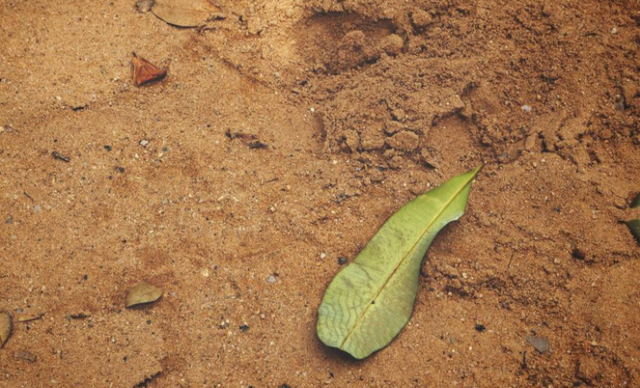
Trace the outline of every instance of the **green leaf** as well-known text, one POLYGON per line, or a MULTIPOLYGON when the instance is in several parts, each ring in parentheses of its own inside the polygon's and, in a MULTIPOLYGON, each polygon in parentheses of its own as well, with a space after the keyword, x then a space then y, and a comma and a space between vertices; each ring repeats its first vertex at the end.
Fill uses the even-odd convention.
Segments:
POLYGON ((632 233, 638 241, 639 243, 640 241, 640 219, 636 219, 636 220, 627 221, 626 224, 632 233))
POLYGON ((640 192, 632 202, 630 206, 632 208, 640 207, 640 192))
POLYGON ((421 264, 428 248, 439 231, 449 223, 461 217, 465 210, 472 181, 480 170, 481 166, 472 171, 455 177, 439 187, 419 196, 390 217, 352 263, 338 273, 328 287, 318 311, 317 333, 321 341, 328 346, 338 348, 358 359, 365 358, 388 345, 404 327, 411 316, 417 291, 421 264))

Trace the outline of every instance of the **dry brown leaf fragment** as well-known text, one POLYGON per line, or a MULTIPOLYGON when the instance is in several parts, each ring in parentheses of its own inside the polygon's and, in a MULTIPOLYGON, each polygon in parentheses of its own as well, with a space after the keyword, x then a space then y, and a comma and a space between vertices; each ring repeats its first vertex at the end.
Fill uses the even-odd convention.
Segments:
POLYGON ((138 305, 143 304, 154 302, 158 300, 163 294, 163 290, 160 288, 147 282, 143 281, 135 285, 128 290, 125 299, 125 307, 127 308, 138 305))
POLYGON ((26 350, 20 350, 15 352, 13 357, 17 359, 22 359, 32 363, 36 361, 37 361, 37 356, 30 352, 26 350))
POLYGON ((143 13, 149 12, 154 3, 154 0, 139 0, 135 2, 135 7, 138 12, 143 13))
POLYGON ((2 348, 9 338, 11 334, 12 330, 12 323, 11 318, 8 314, 4 312, 0 312, 0 348, 2 348))
POLYGON ((527 335, 526 338, 527 342, 528 342, 539 352, 543 354, 548 353, 551 349, 549 340, 545 337, 539 336, 533 336, 527 335))
POLYGON ((145 59, 136 55, 134 51, 132 60, 133 68, 133 82, 134 86, 138 87, 145 84, 162 80, 166 75, 166 70, 161 69, 155 65, 151 63, 145 59))
POLYGON ((155 0, 151 10, 153 14, 162 20, 172 25, 183 27, 196 27, 202 25, 210 20, 224 18, 224 16, 219 8, 207 0, 155 0))

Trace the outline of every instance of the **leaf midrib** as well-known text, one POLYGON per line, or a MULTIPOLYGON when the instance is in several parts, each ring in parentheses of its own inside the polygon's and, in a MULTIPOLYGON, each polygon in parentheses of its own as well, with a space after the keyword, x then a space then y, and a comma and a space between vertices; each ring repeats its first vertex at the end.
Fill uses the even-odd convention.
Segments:
POLYGON ((402 265, 409 255, 415 248, 438 219, 442 216, 444 212, 451 204, 470 183, 475 177, 480 169, 476 169, 474 173, 455 193, 451 198, 441 209, 438 213, 426 227, 420 235, 420 236, 408 251, 403 256, 399 263, 395 267, 373 298, 368 302, 364 310, 359 315, 354 324, 341 344, 339 348, 342 349, 355 330, 361 323, 372 304, 385 289, 391 279, 402 265))

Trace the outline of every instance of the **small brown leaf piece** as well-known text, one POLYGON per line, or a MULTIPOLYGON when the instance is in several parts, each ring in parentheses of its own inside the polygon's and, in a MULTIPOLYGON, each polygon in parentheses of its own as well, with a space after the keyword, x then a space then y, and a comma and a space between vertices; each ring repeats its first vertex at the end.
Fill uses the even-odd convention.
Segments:
POLYGON ((141 57, 138 57, 134 51, 132 63, 134 68, 133 71, 133 82, 134 86, 138 87, 145 84, 158 81, 163 79, 166 75, 166 71, 159 68, 141 57))
POLYGON ((11 335, 12 329, 12 323, 11 318, 8 314, 4 312, 0 312, 0 348, 2 348, 11 335))
POLYGON ((143 13, 149 12, 154 3, 154 0, 139 0, 135 2, 135 7, 138 12, 143 13))
POLYGON ((155 0, 151 10, 153 14, 162 20, 172 25, 180 27, 196 27, 202 25, 209 20, 225 18, 219 8, 207 0, 155 0))
POLYGON ((37 356, 30 352, 26 350, 22 350, 14 352, 14 358, 19 359, 21 359, 29 362, 32 363, 37 361, 37 356))
POLYGON ((140 282, 128 290, 125 300, 125 307, 127 308, 138 305, 143 304, 154 302, 158 300, 163 294, 163 290, 158 287, 146 282, 140 282))
POLYGON ((543 354, 548 353, 550 350, 550 345, 549 341, 546 337, 538 336, 526 336, 526 340, 539 352, 543 354))

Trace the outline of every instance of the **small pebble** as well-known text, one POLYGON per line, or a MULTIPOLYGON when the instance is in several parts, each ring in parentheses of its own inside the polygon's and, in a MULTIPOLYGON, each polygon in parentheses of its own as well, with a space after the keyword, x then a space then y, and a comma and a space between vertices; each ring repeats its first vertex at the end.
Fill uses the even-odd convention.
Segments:
POLYGON ((341 256, 341 257, 338 258, 338 263, 339 265, 343 265, 347 263, 347 261, 348 261, 346 257, 341 256))
POLYGON ((276 281, 276 277, 272 275, 270 275, 267 280, 270 283, 274 283, 276 281))
POLYGON ((550 344, 547 338, 538 336, 526 336, 526 340, 539 352, 543 354, 548 353, 550 350, 550 344))
POLYGON ((34 211, 37 213, 41 211, 41 207, 40 205, 37 205, 34 207, 34 211))
POLYGON ((324 252, 320 254, 320 258, 322 259, 326 258, 327 254, 326 256, 326 252, 325 254, 324 252))
POLYGON ((104 149, 108 152, 110 152, 112 149, 113 148, 109 145, 104 145, 104 149))
POLYGON ((475 327, 475 330, 479 332, 484 332, 486 329, 484 325, 477 324, 475 327))
POLYGON ((145 139, 142 140, 138 143, 143 147, 147 147, 147 146, 149 143, 149 141, 145 139))
POLYGON ((240 331, 245 332, 247 332, 250 328, 247 324, 239 326, 240 331))
POLYGON ((528 105, 523 105, 521 108, 523 111, 528 113, 532 111, 532 107, 528 105))
POLYGON ((201 270, 201 275, 204 277, 209 277, 210 273, 208 269, 206 268, 205 268, 201 270))

